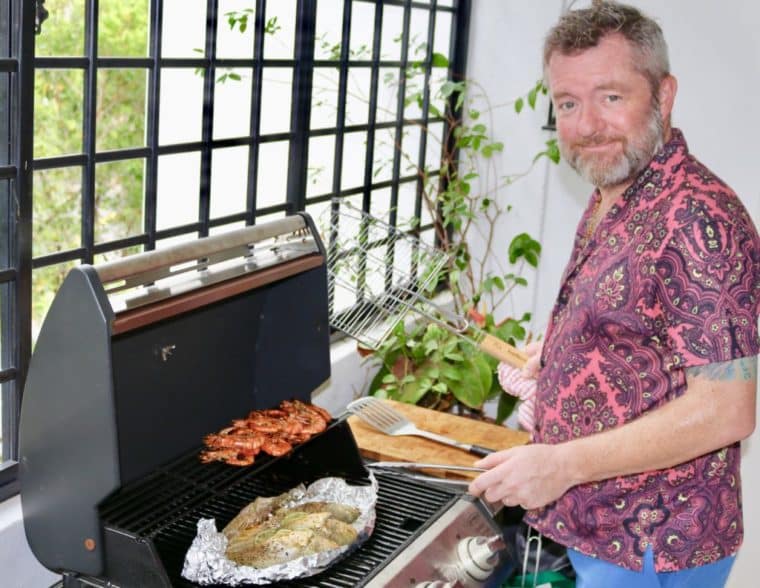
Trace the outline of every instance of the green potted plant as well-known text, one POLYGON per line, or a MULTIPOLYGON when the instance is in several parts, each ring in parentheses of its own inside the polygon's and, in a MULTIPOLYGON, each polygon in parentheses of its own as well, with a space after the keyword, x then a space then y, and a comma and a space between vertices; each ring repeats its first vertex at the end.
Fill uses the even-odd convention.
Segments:
MULTIPOLYGON (((447 136, 443 140, 443 164, 439 170, 414 168, 422 179, 423 198, 435 228, 437 245, 447 253, 449 262, 441 281, 443 288, 451 293, 452 314, 467 316, 476 327, 513 345, 518 345, 530 337, 526 327, 531 318, 528 312, 496 322, 494 313, 516 288, 527 286, 527 280, 520 274, 526 264, 536 268, 541 254, 541 244, 525 232, 512 236, 508 248, 509 272, 497 273, 487 267, 486 260, 490 255, 503 255, 502 251, 494 251, 496 222, 512 208, 506 202, 506 188, 529 171, 507 177, 475 190, 476 180, 482 177, 481 168, 488 165, 493 154, 502 150, 504 146, 491 138, 487 126, 481 121, 491 110, 478 107, 478 98, 487 101, 477 85, 470 80, 442 82, 437 92, 447 105, 445 112, 432 112, 446 119, 447 136), (486 248, 476 257, 471 247, 471 235, 476 229, 485 237, 486 248)), ((495 421, 502 422, 512 413, 516 398, 502 392, 497 375, 498 361, 436 322, 421 320, 396 324, 390 336, 370 355, 380 366, 369 387, 369 394, 484 419, 484 404, 491 399, 498 399, 495 421)), ((519 114, 525 104, 534 109, 538 98, 547 92, 540 80, 526 95, 514 101, 513 108, 519 114)), ((424 90, 412 65, 407 73, 407 101, 421 101, 424 90)), ((560 155, 555 139, 546 141, 546 149, 535 155, 531 167, 544 156, 557 164, 560 155)), ((437 63, 447 65, 445 56, 433 55, 437 63)), ((402 153, 411 168, 415 159, 402 153)))

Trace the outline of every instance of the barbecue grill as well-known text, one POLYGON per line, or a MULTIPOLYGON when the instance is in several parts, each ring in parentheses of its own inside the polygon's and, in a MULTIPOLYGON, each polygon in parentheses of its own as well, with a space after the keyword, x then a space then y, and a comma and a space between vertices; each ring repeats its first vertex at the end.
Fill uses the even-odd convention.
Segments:
MULTIPOLYGON (((220 529, 255 497, 277 495, 295 486, 327 476, 339 476, 356 485, 371 482, 345 417, 335 418, 325 430, 280 458, 258 455, 253 465, 243 468, 220 463, 200 464, 201 439, 254 409, 274 407, 287 398, 309 402, 311 393, 330 376, 328 303, 325 248, 309 216, 301 214, 94 266, 83 265, 71 270, 57 294, 44 323, 31 361, 22 407, 20 431, 20 481, 25 530, 33 553, 44 566, 62 574, 64 587, 104 586, 127 588, 194 586, 180 576, 184 559, 200 518, 215 518, 220 529)), ((511 555, 499 539, 499 530, 484 507, 456 490, 396 474, 378 473, 377 517, 374 533, 360 548, 318 575, 281 584, 291 586, 413 586, 461 579, 459 585, 493 585, 511 569, 511 555), (457 550, 467 565, 456 567, 457 550)))

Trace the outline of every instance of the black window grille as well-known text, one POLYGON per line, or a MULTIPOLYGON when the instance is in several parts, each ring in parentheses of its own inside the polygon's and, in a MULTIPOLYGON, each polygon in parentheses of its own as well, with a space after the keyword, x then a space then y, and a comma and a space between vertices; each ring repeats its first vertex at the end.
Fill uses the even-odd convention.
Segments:
POLYGON ((452 71, 463 75, 470 0, 137 0, 127 3, 92 0, 60 0, 43 7, 44 1, 2 0, 0 111, 10 136, 3 136, 0 166, 0 212, 4 238, 0 246, 0 293, 2 340, 3 461, 9 465, 14 458, 20 394, 36 331, 58 284, 72 265, 98 262, 304 209, 318 218, 339 198, 393 225, 400 219, 418 218, 420 235, 433 242, 432 219, 423 206, 420 168, 439 169, 446 135, 445 104, 438 104, 427 83, 452 71))
POLYGON ((556 131, 556 118, 553 109, 553 105, 550 101, 548 112, 547 122, 542 128, 543 130, 556 131))
POLYGON ((17 430, 21 391, 31 351, 30 325, 31 233, 29 199, 23 196, 28 193, 31 172, 31 111, 23 107, 31 103, 33 90, 31 71, 23 68, 21 64, 31 62, 33 49, 34 3, 3 0, 0 4, 0 390, 1 427, 0 500, 17 491, 17 465, 14 459, 17 451, 17 430))

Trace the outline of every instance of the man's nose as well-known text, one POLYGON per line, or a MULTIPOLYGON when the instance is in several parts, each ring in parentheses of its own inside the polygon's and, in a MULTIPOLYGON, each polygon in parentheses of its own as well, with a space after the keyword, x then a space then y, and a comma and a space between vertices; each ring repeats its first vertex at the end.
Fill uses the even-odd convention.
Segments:
POLYGON ((593 105, 584 105, 580 110, 577 122, 576 130, 579 135, 585 137, 591 137, 603 129, 604 122, 599 112, 593 105))

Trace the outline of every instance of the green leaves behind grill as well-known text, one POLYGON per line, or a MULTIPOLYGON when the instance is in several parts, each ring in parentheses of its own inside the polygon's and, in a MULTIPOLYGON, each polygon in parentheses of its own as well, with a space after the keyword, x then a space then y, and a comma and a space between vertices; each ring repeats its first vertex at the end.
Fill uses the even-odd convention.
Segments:
MULTIPOLYGON (((388 338, 375 353, 383 364, 370 385, 370 393, 376 396, 443 410, 454 404, 459 404, 476 413, 482 413, 484 403, 491 398, 499 397, 497 419, 500 423, 511 413, 514 406, 514 398, 502 394, 496 373, 497 361, 446 329, 434 323, 406 327, 403 323, 399 323, 388 338)), ((509 319, 497 326, 489 314, 481 328, 513 344, 526 337, 525 323, 531 319, 527 312, 520 320, 509 319)))

